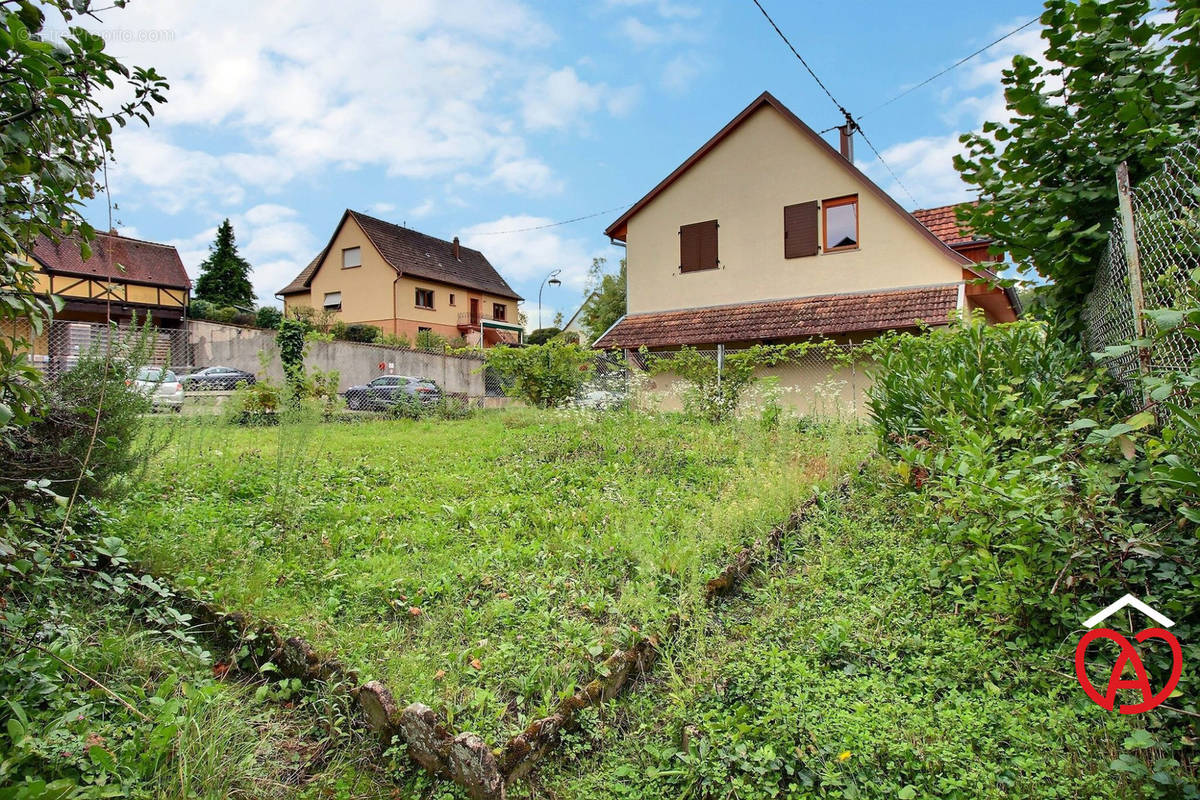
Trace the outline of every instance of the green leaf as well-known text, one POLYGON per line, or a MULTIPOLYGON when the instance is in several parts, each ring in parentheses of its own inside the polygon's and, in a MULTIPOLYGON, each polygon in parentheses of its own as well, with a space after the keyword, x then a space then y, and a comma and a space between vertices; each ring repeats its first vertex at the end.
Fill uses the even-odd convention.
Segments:
POLYGON ((98 766, 108 772, 115 772, 117 764, 113 755, 106 749, 97 745, 88 748, 88 754, 90 759, 98 766))
POLYGON ((1137 729, 1130 734, 1123 742, 1123 748, 1127 750, 1137 749, 1138 750, 1154 747, 1159 744, 1156 738, 1144 729, 1137 729))

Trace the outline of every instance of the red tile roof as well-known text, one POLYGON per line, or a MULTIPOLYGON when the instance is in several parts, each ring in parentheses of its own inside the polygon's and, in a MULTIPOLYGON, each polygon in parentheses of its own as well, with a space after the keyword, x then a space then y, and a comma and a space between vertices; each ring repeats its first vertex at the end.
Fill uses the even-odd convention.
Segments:
POLYGON ((191 283, 177 251, 173 246, 140 240, 109 233, 97 232, 90 246, 93 254, 85 261, 81 256, 78 237, 72 235, 55 243, 42 235, 37 239, 30 254, 49 272, 84 277, 98 277, 118 281, 122 280, 172 288, 191 288, 191 283))
POLYGON ((942 325, 957 307, 959 284, 938 286, 873 292, 830 295, 673 311, 626 315, 592 346, 604 349, 714 344, 879 331, 915 327, 919 321, 942 325))
MULTIPOLYGON (((465 287, 516 300, 523 300, 505 281, 480 251, 460 245, 458 260, 453 258, 453 243, 431 236, 348 209, 338 230, 348 216, 355 220, 381 255, 398 273, 465 287)), ((286 287, 278 293, 284 295, 308 291, 311 280, 328 250, 328 246, 286 287)))
POLYGON ((912 216, 916 219, 947 245, 953 247, 964 244, 990 241, 990 239, 978 236, 966 225, 957 220, 957 209, 965 205, 975 205, 971 204, 956 204, 927 209, 919 209, 912 212, 912 216))

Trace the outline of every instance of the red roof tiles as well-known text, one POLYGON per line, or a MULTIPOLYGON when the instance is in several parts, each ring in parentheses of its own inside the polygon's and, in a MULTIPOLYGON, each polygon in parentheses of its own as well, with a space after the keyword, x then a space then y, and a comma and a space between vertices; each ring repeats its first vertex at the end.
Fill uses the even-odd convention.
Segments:
POLYGON ((627 315, 597 341, 593 347, 608 349, 715 344, 880 331, 890 329, 915 327, 919 321, 942 325, 957 307, 959 284, 939 286, 861 293, 830 295, 673 311, 627 315))
POLYGON ((191 283, 177 251, 173 246, 134 239, 111 233, 97 232, 90 246, 93 254, 85 261, 81 256, 78 237, 72 236, 55 243, 42 235, 37 239, 30 254, 49 272, 84 277, 94 277, 174 288, 191 288, 191 283))
POLYGON ((991 240, 976 235, 970 227, 957 220, 957 209, 965 204, 955 204, 927 209, 919 209, 912 212, 912 216, 916 219, 947 245, 953 247, 964 244, 991 240))

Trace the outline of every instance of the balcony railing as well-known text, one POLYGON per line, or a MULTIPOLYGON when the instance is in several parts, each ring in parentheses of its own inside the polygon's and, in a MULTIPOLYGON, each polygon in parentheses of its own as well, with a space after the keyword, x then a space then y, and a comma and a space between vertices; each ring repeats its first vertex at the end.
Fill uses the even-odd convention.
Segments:
POLYGON ((458 317, 458 328, 478 329, 483 322, 497 322, 511 325, 508 320, 502 319, 497 319, 490 315, 479 313, 461 312, 458 317))

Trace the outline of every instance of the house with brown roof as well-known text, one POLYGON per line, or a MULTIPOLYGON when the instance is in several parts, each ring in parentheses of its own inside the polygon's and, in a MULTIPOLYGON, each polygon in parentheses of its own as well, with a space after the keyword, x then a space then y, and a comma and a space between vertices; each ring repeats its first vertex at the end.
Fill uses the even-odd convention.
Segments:
POLYGON ((349 209, 345 210, 327 244, 293 281, 277 293, 283 298, 285 314, 304 306, 328 312, 341 322, 376 325, 386 334, 406 336, 413 341, 423 329, 451 339, 461 336, 474 346, 522 342, 523 329, 518 320, 518 304, 522 299, 479 251, 461 245, 457 237, 450 242, 349 209))
POLYGON ((56 320, 103 323, 113 321, 124 323, 135 317, 144 322, 148 317, 157 328, 179 328, 184 322, 192 284, 174 246, 131 238, 111 232, 97 232, 90 244, 91 254, 86 260, 82 257, 79 239, 74 236, 55 241, 41 235, 24 257, 35 266, 34 276, 38 291, 59 296, 65 305, 55 316, 56 320))
POLYGON ((605 230, 608 237, 627 248, 628 291, 627 313, 595 342, 595 348, 618 349, 735 346, 825 338, 854 343, 888 330, 913 330, 922 324, 943 325, 955 314, 981 311, 990 322, 1012 321, 1020 310, 1015 293, 987 282, 996 276, 989 266, 988 242, 963 229, 949 207, 910 214, 855 166, 852 159, 852 131, 843 130, 840 153, 769 93, 764 93, 605 230))

